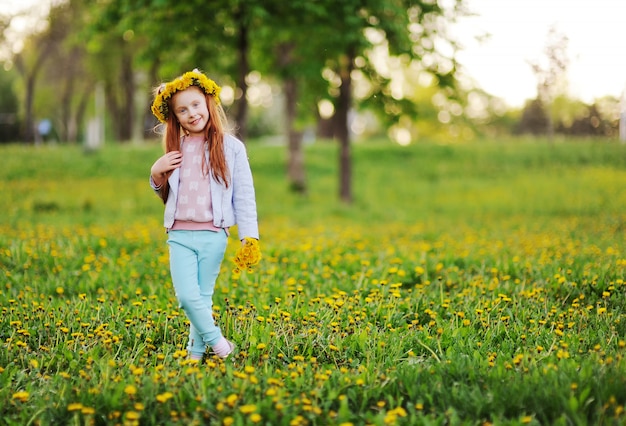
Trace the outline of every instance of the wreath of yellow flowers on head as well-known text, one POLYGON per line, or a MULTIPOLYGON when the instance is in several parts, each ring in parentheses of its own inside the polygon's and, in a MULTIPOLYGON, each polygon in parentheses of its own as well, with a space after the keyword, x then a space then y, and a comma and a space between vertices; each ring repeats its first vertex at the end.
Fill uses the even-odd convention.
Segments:
POLYGON ((214 97, 215 101, 219 104, 220 100, 219 96, 222 88, 198 70, 194 69, 193 71, 187 72, 181 76, 170 82, 163 84, 159 87, 151 108, 153 115, 162 123, 166 123, 169 112, 168 101, 175 93, 182 91, 192 86, 197 86, 206 94, 214 97))

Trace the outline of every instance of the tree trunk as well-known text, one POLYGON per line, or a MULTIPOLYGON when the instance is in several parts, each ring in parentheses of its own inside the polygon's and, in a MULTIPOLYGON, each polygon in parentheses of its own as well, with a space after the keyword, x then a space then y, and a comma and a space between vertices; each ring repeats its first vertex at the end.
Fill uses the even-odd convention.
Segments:
POLYGON ((132 137, 133 122, 135 118, 135 101, 135 88, 134 75, 132 63, 132 54, 125 50, 122 54, 121 75, 121 85, 122 91, 121 96, 122 104, 119 110, 121 114, 118 118, 119 128, 119 141, 130 141, 132 137))
POLYGON ((545 112, 546 110, 546 114, 547 134, 549 143, 553 143, 554 141, 554 135, 555 131, 554 126, 554 121, 552 115, 552 108, 553 104, 550 100, 546 105, 545 112))
POLYGON ((349 204, 353 201, 352 190, 352 183, 351 176, 352 172, 350 135, 348 125, 348 114, 350 109, 352 96, 351 89, 351 73, 353 69, 354 54, 351 48, 348 53, 342 59, 341 67, 339 71, 341 80, 340 92, 335 116, 337 127, 336 127, 340 145, 339 164, 339 196, 341 201, 349 204))
POLYGON ((247 123, 248 111, 247 90, 246 77, 250 70, 249 60, 248 56, 249 52, 249 33, 248 28, 243 18, 243 13, 238 13, 237 17, 239 29, 237 44, 239 71, 237 79, 237 85, 242 91, 241 97, 237 105, 235 120, 237 127, 236 133, 239 139, 245 141, 247 137, 247 123))
POLYGON ((24 123, 24 129, 23 131, 24 141, 30 143, 35 141, 35 128, 36 124, 34 118, 33 110, 34 96, 35 85, 36 75, 33 73, 26 76, 25 110, 24 123))
POLYGON ((71 113, 71 103, 74 93, 74 77, 69 66, 65 69, 70 75, 65 80, 65 84, 63 92, 61 96, 60 110, 61 116, 61 125, 58 131, 59 139, 62 141, 70 141, 71 113))
POLYGON ((288 142, 289 151, 288 160, 288 176, 290 188, 295 192, 302 194, 306 194, 307 190, 304 162, 304 154, 302 144, 303 133, 295 129, 297 97, 297 82, 295 78, 291 77, 285 81, 286 110, 288 142))
MULTIPOLYGON (((152 115, 150 107, 153 101, 154 97, 152 91, 149 91, 146 95, 145 108, 141 111, 145 112, 142 115, 142 123, 144 123, 144 139, 150 139, 155 137, 155 126, 159 123, 153 115, 152 115)), ((157 58, 151 65, 148 73, 149 77, 149 81, 154 82, 159 81, 157 73, 159 68, 161 64, 157 58)))
POLYGON ((326 139, 330 140, 335 138, 336 134, 335 127, 335 121, 334 117, 326 118, 321 118, 318 113, 317 120, 317 127, 316 134, 319 139, 326 139))
MULTIPOLYGON (((113 134, 117 140, 120 140, 121 134, 119 122, 119 117, 122 117, 121 109, 118 102, 117 98, 117 94, 115 90, 115 85, 114 81, 107 79, 104 83, 104 93, 106 109, 108 116, 112 118, 111 121, 111 126, 113 134)), ((100 123, 103 125, 105 123, 100 123)))
POLYGON ((83 122, 88 103, 92 94, 92 91, 85 87, 82 94, 79 102, 73 119, 68 127, 68 141, 75 143, 77 143, 79 137, 78 124, 83 122))
POLYGON ((22 131, 23 138, 25 142, 35 142, 35 118, 33 113, 33 109, 35 93, 36 80, 44 62, 52 50, 44 46, 36 58, 33 66, 30 72, 26 69, 25 59, 22 57, 23 53, 15 57, 15 64, 18 70, 25 78, 25 85, 26 89, 25 96, 24 127, 22 131))
MULTIPOLYGON (((290 189, 295 192, 306 195, 307 189, 304 162, 304 154, 302 144, 302 140, 303 136, 302 132, 297 130, 295 125, 297 116, 297 109, 298 93, 297 80, 293 75, 288 75, 285 79, 284 83, 285 101, 286 126, 288 141, 288 157, 287 172, 290 189)), ((292 52, 294 48, 294 43, 281 43, 278 47, 278 60, 280 67, 284 70, 289 69, 292 62, 292 52)))

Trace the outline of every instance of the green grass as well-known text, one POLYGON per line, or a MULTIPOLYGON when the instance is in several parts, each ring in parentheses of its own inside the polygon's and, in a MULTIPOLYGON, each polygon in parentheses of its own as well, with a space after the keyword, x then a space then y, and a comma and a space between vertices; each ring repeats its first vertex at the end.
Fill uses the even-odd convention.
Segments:
MULTIPOLYGON (((552 144, 531 141, 483 142, 464 145, 423 144, 407 147, 372 144, 354 145, 354 204, 347 206, 338 201, 336 145, 322 144, 306 147, 308 195, 291 194, 284 177, 286 149, 249 143, 249 156, 255 177, 264 259, 255 272, 235 279, 229 258, 224 263, 215 298, 216 316, 226 335, 238 343, 238 354, 226 363, 214 358, 199 366, 185 361, 186 320, 178 308, 169 278, 161 203, 146 184, 149 167, 161 151, 157 143, 140 146, 111 146, 87 155, 77 147, 0 147, 3 160, 0 232, 0 301, 0 424, 197 424, 346 425, 375 424, 618 424, 626 421, 626 302, 625 269, 626 145, 590 141, 552 144)), ((235 244, 229 245, 227 258, 233 256, 235 244)))

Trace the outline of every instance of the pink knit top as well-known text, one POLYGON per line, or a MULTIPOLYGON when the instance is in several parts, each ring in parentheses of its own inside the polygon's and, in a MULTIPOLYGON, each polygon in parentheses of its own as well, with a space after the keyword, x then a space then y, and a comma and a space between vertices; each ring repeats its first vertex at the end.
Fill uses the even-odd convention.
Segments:
POLYGON ((180 170, 179 186, 175 218, 172 230, 202 230, 219 231, 220 229, 213 224, 213 211, 211 199, 210 180, 207 164, 202 160, 205 153, 204 138, 186 136, 181 145, 183 155, 180 170))

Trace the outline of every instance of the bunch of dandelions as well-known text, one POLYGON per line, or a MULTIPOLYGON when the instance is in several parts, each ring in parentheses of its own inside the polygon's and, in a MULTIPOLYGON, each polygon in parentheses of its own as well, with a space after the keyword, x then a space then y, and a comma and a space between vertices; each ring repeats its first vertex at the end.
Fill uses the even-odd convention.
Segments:
POLYGON ((242 271, 252 272, 252 267, 258 264, 261 258, 262 257, 258 240, 253 238, 245 237, 241 246, 239 247, 233 260, 235 264, 235 268, 233 270, 233 274, 235 278, 239 277, 242 271))

